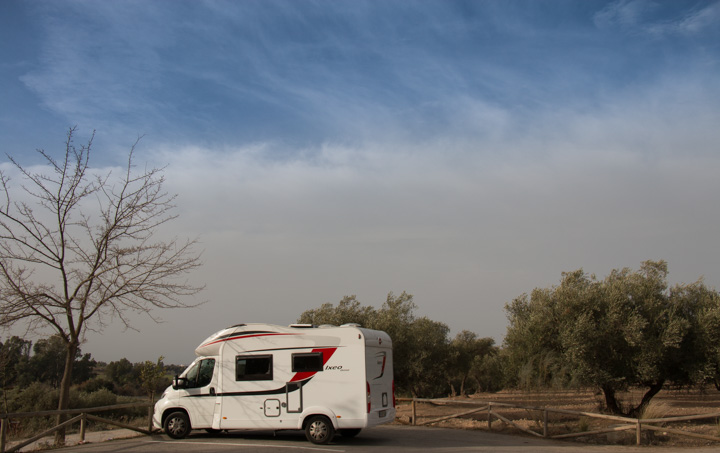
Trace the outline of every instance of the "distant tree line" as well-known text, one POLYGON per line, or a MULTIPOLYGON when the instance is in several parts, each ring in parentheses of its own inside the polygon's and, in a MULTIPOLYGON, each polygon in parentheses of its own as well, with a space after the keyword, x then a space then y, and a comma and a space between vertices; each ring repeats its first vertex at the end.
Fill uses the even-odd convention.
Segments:
MULTIPOLYGON (((447 325, 416 314, 417 308, 410 293, 389 294, 380 308, 364 305, 354 296, 346 296, 338 304, 326 303, 302 313, 297 322, 317 325, 354 323, 387 332, 393 340, 395 386, 398 394, 431 397, 515 389, 533 390, 550 389, 598 388, 608 412, 635 416, 666 386, 714 386, 720 390, 720 294, 700 281, 669 287, 667 265, 664 261, 645 261, 637 271, 626 268, 612 271, 602 280, 581 270, 563 273, 559 285, 536 289, 513 300, 505 306, 509 322, 503 346, 496 345, 494 339, 463 330, 452 338, 447 325), (645 395, 637 405, 621 401, 620 393, 631 388, 645 388, 645 395)), ((132 363, 126 359, 108 363, 98 362, 78 349, 73 367, 74 389, 87 394, 102 392, 131 396, 152 396, 170 384, 172 376, 182 373, 183 367, 156 362, 132 363)), ((13 336, 0 345, 0 383, 4 395, 14 387, 16 392, 35 384, 57 389, 61 378, 65 350, 61 339, 53 336, 34 343, 13 336)))
MULTIPOLYGON (((4 343, 0 343, 0 384, 3 389, 16 386, 24 387, 34 382, 45 383, 56 390, 61 382, 64 370, 66 349, 63 340, 55 335, 48 338, 38 340, 35 344, 16 336, 11 337, 4 343)), ((73 384, 78 384, 88 381, 95 376, 94 368, 98 363, 88 354, 83 354, 79 348, 75 354, 73 384)))
MULTIPOLYGON (((63 376, 66 350, 64 343, 57 334, 33 343, 16 336, 8 338, 4 343, 0 342, 0 389, 2 389, 2 412, 16 412, 55 409, 59 395, 59 387, 63 376)), ((132 364, 127 358, 107 363, 95 361, 89 353, 84 354, 78 349, 73 367, 73 388, 75 394, 95 395, 95 398, 83 398, 75 404, 88 404, 88 401, 97 400, 103 404, 114 404, 118 397, 151 397, 163 391, 171 382, 172 376, 185 370, 183 366, 163 364, 162 357, 156 362, 146 361, 132 364)))

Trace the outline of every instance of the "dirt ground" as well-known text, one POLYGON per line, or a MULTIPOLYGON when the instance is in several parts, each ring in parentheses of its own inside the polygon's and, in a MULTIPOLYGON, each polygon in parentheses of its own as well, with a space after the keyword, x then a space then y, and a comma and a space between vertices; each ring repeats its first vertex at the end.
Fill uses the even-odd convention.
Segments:
MULTIPOLYGON (((603 395, 590 390, 556 392, 502 392, 451 398, 455 403, 445 404, 417 403, 417 423, 449 415, 470 411, 476 406, 466 403, 503 403, 535 408, 550 408, 602 414, 603 395)), ((713 388, 703 390, 662 390, 653 400, 645 418, 662 418, 704 414, 720 412, 720 393, 713 388)), ((582 433, 622 425, 619 421, 595 419, 591 417, 550 412, 548 418, 548 432, 550 436, 572 433, 582 433)), ((642 430, 642 445, 671 446, 720 446, 720 442, 677 435, 666 431, 656 431, 642 430)), ((541 434, 543 430, 543 412, 539 410, 493 407, 493 411, 522 427, 541 434)), ((660 424, 666 429, 680 430, 692 433, 720 437, 720 425, 717 418, 660 424)), ((577 442, 613 445, 634 445, 636 441, 636 429, 589 435, 572 439, 577 442)), ((438 422, 433 425, 449 428, 488 430, 488 414, 486 410, 477 413, 438 422)), ((530 435, 507 423, 493 417, 492 431, 522 435, 530 435)), ((410 402, 400 401, 397 408, 397 423, 411 424, 411 406, 410 402)), ((642 397, 643 391, 637 390, 618 395, 626 408, 637 406, 642 397)))

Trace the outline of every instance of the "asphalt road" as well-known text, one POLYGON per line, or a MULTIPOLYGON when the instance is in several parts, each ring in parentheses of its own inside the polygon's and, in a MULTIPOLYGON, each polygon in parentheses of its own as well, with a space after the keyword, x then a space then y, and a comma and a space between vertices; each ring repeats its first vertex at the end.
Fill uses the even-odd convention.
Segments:
MULTIPOLYGON (((647 453, 651 447, 600 446, 548 440, 522 436, 514 436, 477 431, 391 425, 372 428, 351 439, 336 437, 332 443, 326 446, 318 446, 307 441, 302 432, 261 432, 239 431, 214 435, 197 432, 183 440, 171 440, 166 435, 145 436, 122 440, 81 445, 55 450, 64 453, 87 453, 91 452, 114 453, 174 453, 180 451, 190 453, 217 453, 225 452, 248 453, 252 452, 267 453, 271 452, 304 453, 320 452, 377 453, 390 449, 394 452, 418 452, 455 453, 464 452, 535 453, 556 452, 565 453, 640 452, 647 453)), ((717 446, 704 448, 682 449, 662 448, 663 453, 689 452, 694 453, 717 453, 717 446)))

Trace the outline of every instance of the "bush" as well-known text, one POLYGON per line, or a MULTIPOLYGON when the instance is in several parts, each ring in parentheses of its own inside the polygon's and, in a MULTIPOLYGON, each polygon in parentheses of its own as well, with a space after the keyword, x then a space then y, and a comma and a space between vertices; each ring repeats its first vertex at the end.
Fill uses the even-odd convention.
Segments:
POLYGON ((118 397, 108 389, 103 388, 91 393, 77 392, 77 399, 78 406, 75 408, 90 408, 115 405, 117 404, 118 397))
POLYGON ((96 377, 85 382, 77 387, 79 391, 83 391, 89 393, 97 391, 101 389, 106 389, 112 392, 115 388, 114 383, 110 381, 100 377, 96 377))
POLYGON ((134 397, 138 397, 147 396, 146 391, 141 387, 139 383, 127 383, 115 387, 115 392, 119 395, 134 397))
MULTIPOLYGON (((59 396, 57 389, 53 389, 50 385, 37 382, 35 382, 22 389, 14 389, 6 393, 8 412, 36 412, 40 411, 53 410, 57 408, 59 396)), ((32 433, 47 429, 52 426, 53 417, 33 417, 20 419, 20 431, 14 434, 21 436, 26 436, 32 433)))
POLYGON ((51 410, 57 409, 59 398, 59 394, 57 389, 53 389, 50 385, 38 382, 34 382, 23 389, 16 389, 9 394, 8 409, 9 412, 33 412, 51 410))
MULTIPOLYGON (((59 391, 46 384, 35 382, 22 389, 14 389, 6 392, 7 406, 6 410, 10 413, 53 411, 57 409, 59 397, 59 391)), ((120 397, 106 388, 101 388, 92 392, 80 391, 80 387, 76 387, 71 391, 69 406, 72 409, 92 408, 137 402, 139 398, 127 397, 120 397)), ((28 437, 55 425, 55 416, 46 416, 42 417, 32 417, 19 419, 20 423, 20 431, 12 434, 22 437, 28 437)), ((96 414, 101 417, 129 422, 135 419, 147 419, 147 408, 143 407, 136 408, 127 408, 101 412, 96 414)), ((71 429, 77 429, 76 425, 71 429)))

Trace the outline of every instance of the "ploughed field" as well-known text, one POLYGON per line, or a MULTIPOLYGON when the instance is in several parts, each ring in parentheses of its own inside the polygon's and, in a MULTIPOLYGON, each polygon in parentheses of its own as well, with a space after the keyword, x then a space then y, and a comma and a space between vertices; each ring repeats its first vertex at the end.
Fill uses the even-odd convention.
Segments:
MULTIPOLYGON (((471 411, 474 407, 467 402, 488 403, 503 403, 536 408, 551 408, 602 414, 603 394, 590 390, 552 391, 526 392, 508 391, 478 394, 467 397, 450 398, 454 403, 417 403, 416 415, 418 424, 448 415, 471 411)), ((653 398, 645 418, 662 418, 703 414, 720 412, 720 392, 713 387, 702 389, 665 389, 653 398)), ((548 431, 550 436, 586 432, 622 425, 619 421, 597 419, 580 415, 548 412, 548 431)), ((720 446, 720 442, 681 436, 662 431, 642 431, 642 445, 692 446, 711 445, 720 446)), ((523 428, 543 433, 543 411, 493 406, 493 410, 523 428)), ((671 429, 678 429, 692 433, 720 437, 720 425, 717 418, 677 422, 658 425, 671 429)), ((438 422, 432 425, 450 428, 488 430, 488 414, 486 410, 476 413, 438 422)), ((633 445, 636 441, 635 429, 603 434, 588 435, 571 439, 572 441, 599 444, 620 444, 633 445)), ((644 391, 640 389, 619 394, 619 399, 623 404, 623 409, 638 406, 644 391)), ((530 435, 511 425, 493 417, 492 431, 510 434, 530 435)), ((398 402, 396 423, 411 424, 411 402, 398 402)))

